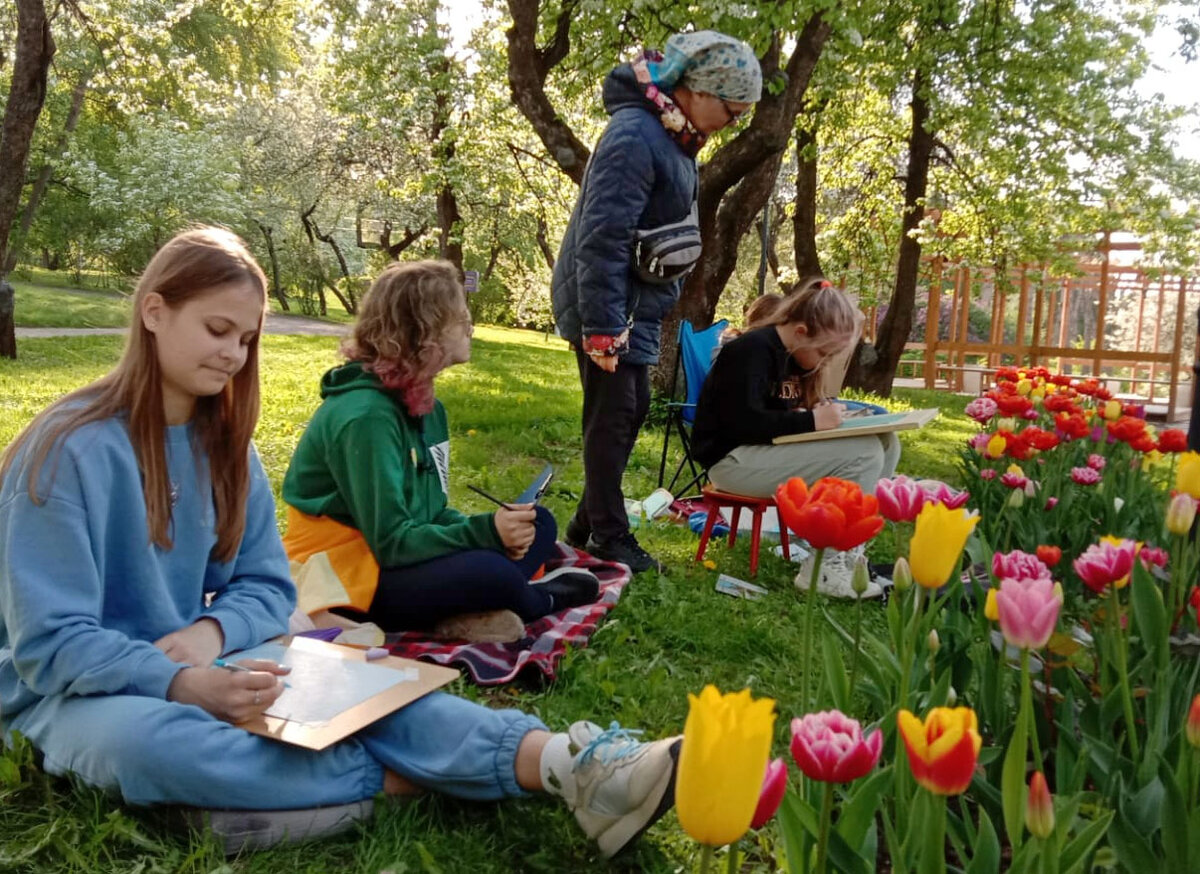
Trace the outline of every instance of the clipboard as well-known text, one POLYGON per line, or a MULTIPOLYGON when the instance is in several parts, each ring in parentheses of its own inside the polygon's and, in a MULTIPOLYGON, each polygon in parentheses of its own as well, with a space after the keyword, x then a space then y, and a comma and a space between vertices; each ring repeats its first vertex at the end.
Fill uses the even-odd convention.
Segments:
POLYGON ((922 427, 936 417, 940 413, 936 407, 902 412, 898 412, 844 419, 838 427, 826 430, 784 435, 773 439, 773 444, 788 444, 901 431, 922 427))
POLYGON ((286 743, 320 751, 458 678, 460 670, 393 656, 367 661, 366 651, 310 638, 285 636, 245 651, 228 656, 229 660, 265 657, 293 666, 293 672, 285 677, 289 687, 267 712, 289 715, 265 715, 237 725, 246 731, 286 743), (314 709, 323 706, 337 708, 341 700, 352 703, 325 718, 312 719, 312 715, 323 716, 318 710, 303 714, 305 718, 288 718, 296 715, 296 707, 312 702, 314 709), (398 679, 389 678, 386 672, 396 672, 398 679))

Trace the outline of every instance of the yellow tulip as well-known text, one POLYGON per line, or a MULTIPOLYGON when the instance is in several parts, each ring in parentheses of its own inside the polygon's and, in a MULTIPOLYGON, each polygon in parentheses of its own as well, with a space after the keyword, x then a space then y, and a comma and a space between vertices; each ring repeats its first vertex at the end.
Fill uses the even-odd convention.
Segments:
POLYGON ((950 575, 957 567, 967 538, 979 521, 979 516, 969 514, 963 509, 949 509, 941 502, 931 502, 926 504, 916 518, 914 534, 911 539, 909 560, 914 580, 923 587, 933 589, 939 588, 946 583, 950 575))
POLYGON ((1028 396, 1033 389, 1033 385, 1032 381, 1026 378, 1022 378, 1017 382, 1016 389, 1019 396, 1028 396))
POLYGON ((1186 493, 1194 498, 1200 499, 1200 453, 1190 452, 1181 453, 1178 463, 1175 487, 1177 491, 1186 493))
POLYGON ((1115 400, 1108 400, 1104 406, 1102 414, 1106 420, 1113 421, 1120 417, 1122 410, 1120 402, 1115 400))
POLYGON ((1187 494, 1181 492, 1174 495, 1168 505, 1166 516, 1166 528, 1170 533, 1178 535, 1187 535, 1191 529, 1197 513, 1197 503, 1196 499, 1187 494))
POLYGON ((997 587, 991 587, 988 591, 986 598, 984 613, 986 618, 990 621, 995 622, 999 620, 999 616, 997 596, 997 587))
POLYGON ((988 458, 998 458, 1002 456, 1007 445, 1006 439, 999 434, 995 434, 987 441, 985 453, 988 458))
POLYGON ((697 697, 689 694, 689 709, 679 763, 676 790, 676 805, 679 820, 685 831, 695 840, 713 847, 733 843, 742 837, 748 829, 757 805, 767 766, 775 719, 775 700, 765 698, 753 700, 748 689, 724 695, 708 684, 697 697))

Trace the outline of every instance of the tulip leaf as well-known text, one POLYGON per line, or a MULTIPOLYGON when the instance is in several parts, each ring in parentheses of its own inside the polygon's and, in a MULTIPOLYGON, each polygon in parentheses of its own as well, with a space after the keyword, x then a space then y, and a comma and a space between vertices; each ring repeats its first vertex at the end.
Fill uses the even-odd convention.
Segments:
POLYGON ((1165 793, 1163 783, 1156 777, 1131 796, 1126 793, 1119 797, 1121 811, 1137 834, 1149 837, 1160 828, 1161 814, 1165 793))
POLYGON ((1198 807, 1191 812, 1189 819, 1189 826, 1187 834, 1188 838, 1188 855, 1189 859, 1195 861, 1200 859, 1200 807, 1198 807))
POLYGON ((1015 850, 1019 848, 1023 840, 1024 814, 1026 795, 1027 729, 1027 716, 1022 712, 1019 716, 1005 756, 1001 774, 1002 807, 1005 829, 1010 842, 1015 850))
POLYGON ((1137 830, 1126 818, 1122 811, 1118 811, 1107 832, 1109 842, 1127 871, 1150 872, 1157 870, 1156 860, 1150 847, 1137 830))
POLYGON ((776 816, 783 835, 789 874, 807 874, 809 865, 808 853, 813 843, 809 828, 805 824, 805 819, 811 819, 812 830, 816 829, 817 815, 795 792, 788 790, 776 816))
POLYGON ((1161 783, 1164 789, 1164 805, 1161 813, 1162 841, 1167 863, 1167 870, 1176 874, 1188 874, 1189 868, 1188 824, 1187 809, 1183 794, 1170 768, 1165 761, 1159 758, 1159 772, 1161 783))
POLYGON ((834 707, 839 710, 846 711, 850 710, 850 697, 853 691, 849 689, 849 678, 841 653, 841 649, 834 635, 826 630, 822 634, 823 665, 825 678, 834 707))
POLYGON ((1160 591, 1150 574, 1140 561, 1134 561, 1130 601, 1142 645, 1150 656, 1160 677, 1164 676, 1168 668, 1169 658, 1169 635, 1167 611, 1160 591))
POLYGON ((1099 817, 1090 823, 1075 836, 1067 845, 1059 856, 1061 874, 1082 874, 1085 863, 1093 848, 1107 832, 1113 815, 1113 811, 1104 811, 1099 817))
POLYGON ((880 769, 865 779, 854 784, 852 793, 843 803, 837 823, 836 829, 850 846, 861 848, 869 828, 874 825, 874 817, 884 790, 891 786, 893 776, 892 767, 888 766, 880 769))
POLYGON ((990 818, 982 806, 978 808, 979 818, 979 825, 972 849, 972 858, 964 870, 966 874, 998 874, 1000 866, 1001 850, 998 837, 990 818))

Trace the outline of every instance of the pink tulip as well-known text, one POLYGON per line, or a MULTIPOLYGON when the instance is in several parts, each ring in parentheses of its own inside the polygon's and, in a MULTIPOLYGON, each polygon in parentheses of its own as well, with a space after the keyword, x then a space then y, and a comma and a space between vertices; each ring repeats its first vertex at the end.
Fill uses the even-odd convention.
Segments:
POLYGON ((969 447, 981 453, 984 453, 992 435, 987 432, 981 432, 968 439, 968 443, 969 447))
POLYGON ((969 498, 969 493, 965 491, 959 491, 952 488, 945 483, 936 480, 926 479, 917 482, 925 492, 925 502, 935 502, 944 504, 949 510, 958 509, 964 505, 969 498))
POLYGON ((874 493, 879 505, 879 513, 892 522, 913 522, 926 501, 926 493, 917 482, 904 475, 898 475, 894 477, 881 479, 876 483, 874 493))
POLYGON ((1059 502, 1059 497, 1052 496, 1047 499, 1044 510, 1048 511, 1052 510, 1059 502))
POLYGON ((1025 489, 1030 482, 1028 478, 1019 473, 1013 472, 1006 472, 1000 476, 1001 483, 1011 489, 1025 489))
POLYGON ((998 472, 994 469, 987 468, 980 470, 979 474, 982 480, 991 480, 996 478, 998 472))
POLYGON ((1137 542, 1126 539, 1116 544, 1105 541, 1089 546, 1085 552, 1073 561, 1073 567, 1083 582, 1093 591, 1102 595, 1110 584, 1118 588, 1123 587, 1128 581, 1138 549, 1137 542))
POLYGON ((1014 647, 1028 649, 1038 649, 1045 645, 1054 630, 1063 600, 1062 588, 1048 577, 1019 579, 1005 578, 1001 580, 996 599, 1000 627, 1005 640, 1014 647))
POLYGON ((758 829, 770 821, 777 811, 781 803, 785 793, 787 781, 787 770, 785 761, 781 758, 776 758, 768 763, 759 800, 750 825, 751 829, 758 829))
POLYGON ((1094 485, 1101 481, 1101 475, 1098 470, 1088 467, 1072 467, 1070 477, 1076 483, 1082 485, 1094 485))
POLYGON ((1104 456, 1094 453, 1088 455, 1087 466, 1092 469, 1098 471, 1102 471, 1105 467, 1107 462, 1104 456))
POLYGON ((863 776, 874 767, 880 755, 883 734, 877 729, 864 739, 860 723, 835 709, 806 715, 802 718, 793 719, 791 724, 792 738, 790 749, 797 766, 809 778, 823 782, 849 782, 863 776))
POLYGON ((973 400, 966 406, 965 411, 967 415, 981 424, 986 424, 996 413, 998 408, 997 404, 993 399, 986 397, 978 397, 973 400))
POLYGON ((1143 563, 1148 568, 1151 564, 1160 568, 1165 568, 1169 559, 1169 554, 1161 547, 1145 547, 1140 551, 1139 556, 1143 563))
POLYGON ((1013 550, 1007 553, 993 553, 992 572, 994 577, 998 580, 1006 578, 1017 580, 1051 578, 1051 573, 1047 565, 1036 556, 1019 550, 1013 550))

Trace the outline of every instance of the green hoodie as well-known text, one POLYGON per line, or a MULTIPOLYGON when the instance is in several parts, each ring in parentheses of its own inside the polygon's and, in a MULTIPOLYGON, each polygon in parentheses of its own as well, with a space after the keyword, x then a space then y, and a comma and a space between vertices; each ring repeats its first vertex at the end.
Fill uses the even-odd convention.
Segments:
POLYGON ((328 516, 361 532, 381 568, 410 565, 463 550, 504 548, 489 513, 467 516, 448 507, 449 439, 446 412, 439 401, 428 415, 411 417, 397 395, 384 388, 378 378, 355 361, 327 371, 321 381, 322 402, 301 437, 283 481, 283 501, 310 516, 328 516))

